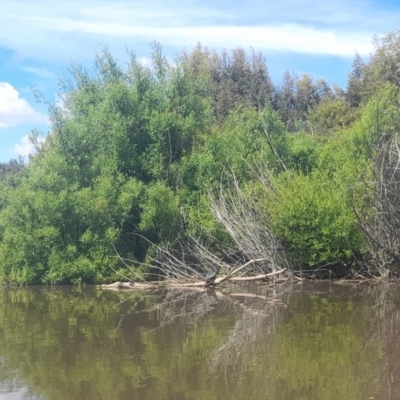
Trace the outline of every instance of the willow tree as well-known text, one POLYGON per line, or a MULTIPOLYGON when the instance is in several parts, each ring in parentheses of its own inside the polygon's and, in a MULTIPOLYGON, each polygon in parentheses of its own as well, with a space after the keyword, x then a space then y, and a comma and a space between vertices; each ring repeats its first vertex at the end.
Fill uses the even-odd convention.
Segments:
POLYGON ((127 67, 121 67, 106 47, 95 59, 92 69, 88 71, 79 64, 73 64, 59 91, 57 101, 49 102, 51 129, 41 152, 34 157, 27 168, 24 178, 18 187, 9 189, 7 206, 0 212, 0 267, 2 280, 23 283, 64 283, 95 282, 108 280, 117 266, 115 249, 121 256, 134 259, 144 259, 149 245, 140 239, 143 234, 155 241, 160 240, 167 227, 172 235, 178 232, 180 214, 176 191, 177 187, 176 165, 186 154, 190 153, 200 134, 210 128, 210 102, 208 96, 208 81, 192 74, 184 62, 170 63, 163 55, 159 46, 154 45, 151 66, 143 66, 132 53, 127 67))

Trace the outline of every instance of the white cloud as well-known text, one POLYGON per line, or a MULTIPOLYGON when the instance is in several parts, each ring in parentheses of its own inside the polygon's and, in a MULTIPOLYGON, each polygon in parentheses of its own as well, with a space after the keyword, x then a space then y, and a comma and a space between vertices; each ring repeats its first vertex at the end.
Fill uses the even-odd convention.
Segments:
POLYGON ((20 0, 16 2, 3 2, 0 6, 0 22, 2 29, 0 36, 0 45, 10 48, 24 57, 55 59, 69 62, 71 58, 90 59, 100 40, 112 41, 120 44, 147 43, 156 40, 167 46, 193 46, 199 41, 210 47, 233 47, 237 45, 265 50, 351 56, 357 51, 361 54, 367 54, 372 50, 371 41, 373 34, 381 34, 398 26, 400 10, 389 12, 378 8, 369 0, 327 0, 321 3, 310 0, 251 0, 241 3, 218 0, 192 1, 150 0, 143 2, 132 0, 107 1, 89 0, 80 3, 76 0, 53 2, 20 0))
POLYGON ((35 149, 32 143, 30 142, 29 135, 26 135, 21 138, 20 142, 14 145, 10 152, 15 156, 20 156, 24 158, 26 158, 30 155, 35 153, 35 149))
POLYGON ((48 121, 47 117, 43 114, 34 110, 30 104, 25 99, 20 97, 18 91, 13 86, 6 82, 0 82, 0 128, 6 128, 18 125, 24 123, 47 123, 48 121))
POLYGON ((143 56, 138 58, 138 61, 142 66, 147 67, 145 66, 150 66, 151 64, 151 59, 147 57, 143 56))
MULTIPOLYGON (((56 24, 60 31, 71 32, 79 32, 98 35, 98 36, 117 37, 128 39, 131 37, 140 38, 149 42, 156 39, 166 43, 178 46, 191 46, 199 41, 207 46, 226 47, 234 47, 238 46, 247 47, 252 46, 258 49, 332 55, 347 56, 353 56, 356 51, 363 55, 369 54, 372 49, 371 38, 369 34, 346 32, 340 33, 333 30, 321 29, 294 24, 246 26, 218 26, 196 27, 154 27, 125 24, 118 22, 94 22, 60 19, 56 24)), ((43 24, 49 26, 52 21, 43 19, 43 24)))
POLYGON ((109 24, 104 25, 90 24, 85 28, 98 33, 102 32, 111 35, 140 36, 150 41, 154 37, 177 46, 190 46, 199 41, 204 44, 210 46, 234 48, 238 46, 247 47, 251 46, 259 49, 266 50, 315 54, 322 54, 353 57, 356 51, 363 55, 369 54, 372 49, 371 39, 370 35, 349 33, 336 33, 332 30, 321 30, 305 27, 299 25, 259 26, 252 27, 248 26, 221 26, 193 28, 157 28, 137 27, 109 24))

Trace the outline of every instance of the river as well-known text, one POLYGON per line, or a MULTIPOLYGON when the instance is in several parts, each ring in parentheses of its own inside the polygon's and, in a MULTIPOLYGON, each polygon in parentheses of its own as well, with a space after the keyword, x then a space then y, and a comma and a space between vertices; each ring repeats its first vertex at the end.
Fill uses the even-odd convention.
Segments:
POLYGON ((235 399, 242 400, 323 400, 400 399, 400 287, 396 284, 341 284, 330 282, 307 282, 302 284, 286 285, 268 288, 262 286, 225 288, 221 291, 192 291, 164 290, 125 292, 107 291, 92 287, 58 287, 0 288, 0 400, 38 399, 61 400, 90 399, 191 400, 235 399))

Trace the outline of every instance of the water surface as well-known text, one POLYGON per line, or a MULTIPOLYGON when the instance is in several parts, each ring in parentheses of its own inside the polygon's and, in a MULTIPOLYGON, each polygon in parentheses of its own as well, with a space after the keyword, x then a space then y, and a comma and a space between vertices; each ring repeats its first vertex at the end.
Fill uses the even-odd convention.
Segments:
POLYGON ((398 285, 308 283, 277 287, 226 288, 222 291, 161 291, 115 292, 92 288, 0 288, 0 400, 39 399, 61 400, 82 399, 198 400, 227 399, 315 400, 400 399, 400 321, 399 317, 400 293, 398 285))

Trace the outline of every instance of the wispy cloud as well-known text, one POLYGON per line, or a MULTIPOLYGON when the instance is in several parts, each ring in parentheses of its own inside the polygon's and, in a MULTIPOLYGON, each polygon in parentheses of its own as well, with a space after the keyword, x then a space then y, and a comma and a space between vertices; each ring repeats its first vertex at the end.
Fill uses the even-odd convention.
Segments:
POLYGON ((307 0, 285 0, 278 2, 274 0, 253 0, 245 3, 229 2, 224 0, 203 2, 193 1, 160 1, 151 0, 144 2, 123 0, 114 2, 88 0, 82 3, 76 0, 55 2, 19 0, 18 2, 4 2, 0 7, 0 22, 3 30, 0 36, 0 45, 11 48, 23 55, 31 57, 80 57, 85 52, 92 56, 94 47, 101 39, 121 41, 129 45, 129 41, 148 43, 153 40, 159 40, 162 44, 179 47, 191 46, 199 41, 211 47, 234 47, 238 45, 265 50, 336 55, 347 57, 357 51, 361 54, 368 54, 371 50, 371 38, 374 33, 380 34, 397 25, 400 18, 400 13, 382 11, 373 7, 373 3, 365 0, 329 0, 322 2, 307 0))
POLYGON ((0 128, 6 128, 29 122, 30 123, 47 123, 48 121, 47 116, 34 110, 30 104, 23 98, 21 98, 17 90, 15 90, 13 86, 6 82, 0 82, 0 128))
POLYGON ((27 66, 21 66, 20 69, 24 71, 34 75, 40 78, 48 79, 52 79, 52 80, 56 79, 56 75, 52 72, 47 69, 43 68, 39 68, 27 66))

